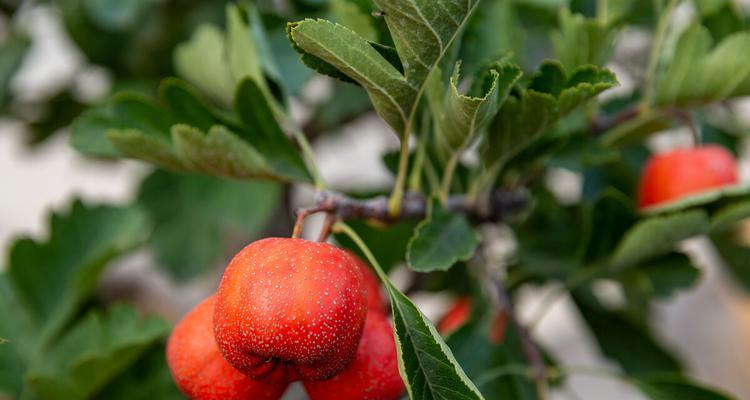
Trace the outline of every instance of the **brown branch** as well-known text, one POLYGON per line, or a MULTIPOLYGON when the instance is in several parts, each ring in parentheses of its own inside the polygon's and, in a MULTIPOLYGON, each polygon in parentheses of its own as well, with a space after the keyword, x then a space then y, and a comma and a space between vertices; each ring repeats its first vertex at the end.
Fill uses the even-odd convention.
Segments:
MULTIPOLYGON (((518 333, 521 343, 522 350, 527 361, 531 367, 539 391, 545 391, 546 383, 548 376, 547 367, 541 352, 531 336, 527 328, 520 323, 516 317, 515 310, 511 297, 506 290, 501 280, 494 274, 490 271, 486 271, 490 278, 486 280, 488 289, 490 293, 490 298, 499 312, 504 313, 507 317, 509 322, 518 333)), ((538 393, 541 399, 545 396, 545 393, 538 393)))
MULTIPOLYGON (((337 192, 325 191, 317 193, 314 206, 297 209, 298 221, 314 213, 325 212, 343 220, 356 219, 372 219, 387 223, 397 222, 403 220, 415 220, 422 219, 427 215, 428 207, 428 202, 423 196, 413 193, 407 193, 403 199, 401 211, 395 216, 389 212, 388 199, 385 195, 369 199, 356 199, 337 192)), ((477 204, 468 200, 465 195, 453 195, 447 201, 447 209, 451 212, 464 214, 476 222, 497 222, 504 221, 526 208, 529 204, 528 196, 525 191, 515 190, 498 189, 492 193, 487 204, 477 204)))

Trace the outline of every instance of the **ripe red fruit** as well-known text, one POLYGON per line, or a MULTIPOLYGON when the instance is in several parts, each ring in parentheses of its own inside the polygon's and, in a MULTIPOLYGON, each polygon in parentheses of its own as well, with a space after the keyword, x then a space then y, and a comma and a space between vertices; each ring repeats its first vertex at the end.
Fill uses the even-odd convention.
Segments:
POLYGON ((304 382, 304 386, 311 400, 390 400, 397 399, 404 390, 404 384, 399 374, 397 354, 392 330, 388 321, 384 314, 374 312, 368 314, 367 320, 355 359, 342 371, 334 377, 324 381, 304 382))
POLYGON ((640 209, 680 199, 686 196, 733 184, 738 182, 737 164, 733 155, 724 148, 714 145, 703 146, 703 147, 687 149, 679 149, 653 156, 646 165, 642 173, 638 196, 638 205, 640 209))
POLYGON ((349 252, 362 272, 364 285, 367 289, 368 295, 368 311, 376 311, 383 314, 387 314, 386 304, 382 295, 379 279, 371 269, 368 263, 367 263, 353 253, 349 252))
POLYGON ((199 304, 178 323, 169 338, 166 351, 167 361, 176 384, 187 397, 194 400, 278 400, 286 389, 286 385, 268 384, 252 380, 233 368, 222 356, 215 342, 212 322, 214 310, 215 297, 211 296, 199 304))
POLYGON ((317 380, 330 378, 345 367, 354 357, 361 335, 367 312, 367 294, 361 273, 352 257, 344 251, 325 243, 310 242, 302 239, 268 238, 252 243, 239 252, 229 264, 219 285, 214 316, 214 329, 218 347, 229 363, 248 376, 268 382, 287 382, 300 379, 317 380))
POLYGON ((436 327, 441 334, 446 335, 454 331, 464 325, 468 321, 471 311, 471 299, 468 297, 460 297, 453 305, 443 316, 438 323, 436 327))

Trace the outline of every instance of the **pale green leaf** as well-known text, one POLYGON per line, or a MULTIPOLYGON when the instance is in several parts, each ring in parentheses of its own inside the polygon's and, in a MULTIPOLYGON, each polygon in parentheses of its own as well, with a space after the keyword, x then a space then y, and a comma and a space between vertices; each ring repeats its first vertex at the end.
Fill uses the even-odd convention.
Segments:
POLYGON ((555 56, 565 68, 572 70, 577 67, 590 64, 597 65, 604 65, 614 40, 615 32, 613 28, 600 18, 586 18, 582 15, 572 13, 564 7, 559 14, 559 30, 553 31, 551 37, 555 56))
POLYGON ((329 0, 329 6, 337 22, 351 29, 363 38, 371 42, 377 41, 378 37, 378 32, 373 22, 373 17, 364 12, 354 1, 348 0, 329 0))
POLYGON ((728 36, 714 46, 711 34, 706 28, 694 23, 682 33, 677 42, 673 55, 667 64, 659 74, 655 86, 654 104, 659 105, 698 105, 740 96, 750 95, 750 31, 739 32, 728 36))
POLYGON ((229 72, 225 56, 227 52, 224 34, 219 28, 211 24, 205 24, 198 27, 189 41, 178 46, 173 54, 175 69, 178 75, 193 84, 209 96, 225 103, 230 103, 234 87, 234 82, 229 72))

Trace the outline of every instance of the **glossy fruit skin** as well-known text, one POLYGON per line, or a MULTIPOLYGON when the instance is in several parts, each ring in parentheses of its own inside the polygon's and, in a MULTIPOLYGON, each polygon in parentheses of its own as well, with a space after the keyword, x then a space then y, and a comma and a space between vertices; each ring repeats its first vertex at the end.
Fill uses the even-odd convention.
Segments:
POLYGON ((471 313, 471 309, 472 305, 470 297, 460 297, 443 316, 438 323, 436 327, 438 331, 443 335, 451 333, 465 324, 468 320, 471 313))
POLYGON ((251 243, 238 253, 229 264, 219 286, 214 317, 214 330, 218 346, 227 361, 246 375, 259 380, 276 383, 303 379, 318 380, 330 378, 344 368, 354 357, 361 335, 367 312, 367 292, 363 282, 362 274, 352 257, 344 251, 326 243, 310 242, 302 239, 268 238, 251 243))
POLYGON ((404 390, 404 385, 398 370, 398 359, 392 329, 385 315, 373 312, 368 314, 366 325, 355 358, 346 368, 333 378, 324 381, 304 382, 304 386, 311 400, 393 400, 399 398, 404 390))
POLYGON ((192 310, 177 324, 169 338, 166 351, 167 361, 174 379, 180 390, 189 398, 195 400, 275 400, 280 398, 286 389, 286 385, 267 384, 250 379, 232 367, 221 355, 215 341, 213 331, 213 318, 215 297, 211 296, 203 301, 192 310))
POLYGON ((384 300, 382 293, 379 279, 372 270, 369 264, 350 251, 349 253, 356 263, 362 272, 364 285, 366 286, 368 294, 368 311, 372 311, 379 312, 383 314, 387 314, 386 302, 384 300))
POLYGON ((640 209, 662 204, 713 189, 738 183, 737 162, 733 155, 724 148, 714 145, 708 145, 699 148, 679 149, 665 153, 652 156, 642 171, 638 194, 638 205, 640 209))

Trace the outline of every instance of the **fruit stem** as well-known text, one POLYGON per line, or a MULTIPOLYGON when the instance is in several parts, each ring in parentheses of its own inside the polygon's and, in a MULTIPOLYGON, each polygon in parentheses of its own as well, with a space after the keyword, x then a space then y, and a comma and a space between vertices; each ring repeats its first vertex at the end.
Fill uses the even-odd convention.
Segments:
POLYGON ((399 215, 401 211, 401 204, 404 194, 404 186, 405 186, 408 169, 409 159, 409 128, 407 128, 401 140, 401 147, 400 151, 397 175, 395 185, 389 200, 389 212, 391 216, 395 217, 399 215))
POLYGON ((389 288, 393 286, 379 263, 361 237, 348 225, 340 221, 333 224, 333 231, 343 233, 349 237, 357 246, 360 249, 367 259, 384 285, 389 288))
POLYGON ((313 214, 320 212, 327 211, 327 208, 322 205, 316 205, 316 206, 304 208, 300 208, 295 211, 297 215, 291 238, 296 239, 300 237, 303 223, 305 218, 313 214))

